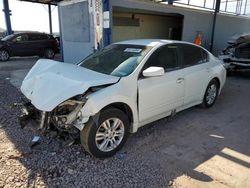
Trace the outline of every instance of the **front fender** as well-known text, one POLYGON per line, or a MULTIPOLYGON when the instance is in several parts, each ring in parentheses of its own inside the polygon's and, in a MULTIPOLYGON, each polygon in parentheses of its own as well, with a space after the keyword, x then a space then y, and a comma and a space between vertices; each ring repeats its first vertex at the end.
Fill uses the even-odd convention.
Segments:
POLYGON ((87 98, 88 99, 81 111, 83 118, 89 119, 89 117, 92 117, 97 114, 104 108, 114 103, 123 103, 129 106, 132 112, 133 119, 132 126, 132 132, 136 132, 138 128, 138 121, 137 100, 137 90, 131 89, 131 87, 127 87, 121 83, 116 84, 108 87, 94 93, 90 94, 87 98), (130 93, 130 96, 126 95, 126 93, 130 93))

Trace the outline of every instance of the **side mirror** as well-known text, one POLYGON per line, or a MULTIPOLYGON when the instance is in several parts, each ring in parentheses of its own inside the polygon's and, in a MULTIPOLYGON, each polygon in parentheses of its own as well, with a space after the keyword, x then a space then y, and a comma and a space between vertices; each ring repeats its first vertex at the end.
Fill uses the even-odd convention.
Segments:
POLYGON ((154 66, 150 67, 143 71, 143 73, 142 73, 144 77, 154 77, 163 76, 165 73, 164 69, 161 67, 152 67, 154 66))

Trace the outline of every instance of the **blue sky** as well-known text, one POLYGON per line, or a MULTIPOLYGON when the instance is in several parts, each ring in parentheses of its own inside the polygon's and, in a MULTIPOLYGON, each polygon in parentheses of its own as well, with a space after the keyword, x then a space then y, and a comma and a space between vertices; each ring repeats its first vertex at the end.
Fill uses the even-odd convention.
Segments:
MULTIPOLYGON (((12 24, 12 29, 16 31, 32 31, 49 32, 49 24, 48 11, 48 7, 45 5, 33 3, 25 2, 17 0, 9 0, 9 5, 12 12, 11 20, 12 24)), ((57 7, 53 6, 52 5, 52 10, 53 10, 52 14, 53 26, 53 32, 57 32, 59 31, 57 7)), ((2 11, 3 7, 3 3, 2 0, 0 0, 0 27, 2 28, 6 28, 4 14, 2 11)))

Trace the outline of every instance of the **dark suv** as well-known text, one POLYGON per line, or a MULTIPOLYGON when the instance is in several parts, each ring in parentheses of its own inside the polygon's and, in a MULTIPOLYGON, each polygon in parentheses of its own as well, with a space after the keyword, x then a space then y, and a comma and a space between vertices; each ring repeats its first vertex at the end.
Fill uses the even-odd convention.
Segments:
POLYGON ((0 40, 0 61, 6 61, 12 56, 32 56, 37 55, 41 57, 51 58, 50 59, 54 58, 55 54, 59 52, 59 48, 57 40, 51 35, 43 33, 33 32, 23 32, 21 33, 17 33, 10 35, 7 36, 0 40))

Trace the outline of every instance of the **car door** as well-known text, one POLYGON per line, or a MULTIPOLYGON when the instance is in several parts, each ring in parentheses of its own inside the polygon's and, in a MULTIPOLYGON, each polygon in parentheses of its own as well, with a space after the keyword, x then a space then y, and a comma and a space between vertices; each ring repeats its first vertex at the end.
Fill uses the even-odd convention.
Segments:
POLYGON ((182 62, 183 66, 183 70, 185 82, 185 88, 184 105, 186 106, 194 104, 200 102, 203 98, 206 88, 209 82, 210 76, 210 71, 209 56, 207 52, 201 48, 197 46, 188 44, 179 44, 178 46, 181 52, 182 62))
POLYGON ((29 47, 33 49, 31 51, 30 49, 30 54, 33 55, 40 55, 44 53, 44 49, 46 49, 42 46, 44 46, 43 42, 44 40, 42 39, 43 35, 38 33, 33 33, 35 34, 30 34, 29 37, 29 47))
POLYGON ((156 119, 166 116, 170 112, 175 109, 183 105, 184 90, 184 86, 183 71, 180 67, 178 56, 177 46, 173 44, 171 45, 166 45, 161 47, 154 52, 147 61, 142 70, 142 71, 152 66, 157 67, 163 67, 166 73, 162 76, 156 77, 147 77, 140 76, 138 80, 138 98, 139 122, 149 121, 151 119, 156 119))
POLYGON ((12 39, 11 46, 11 50, 13 55, 16 56, 24 56, 29 55, 29 51, 30 51, 28 43, 29 43, 28 38, 28 34, 20 34, 16 36, 16 37, 12 39))

